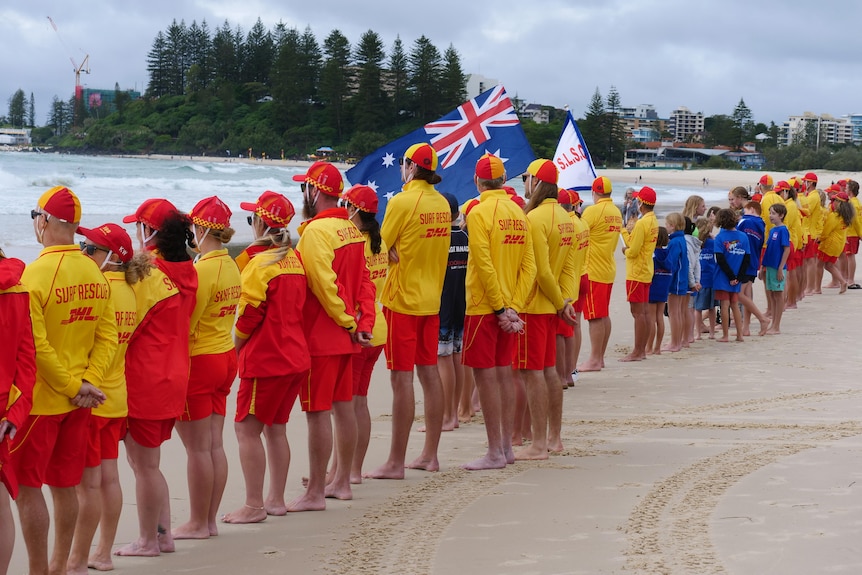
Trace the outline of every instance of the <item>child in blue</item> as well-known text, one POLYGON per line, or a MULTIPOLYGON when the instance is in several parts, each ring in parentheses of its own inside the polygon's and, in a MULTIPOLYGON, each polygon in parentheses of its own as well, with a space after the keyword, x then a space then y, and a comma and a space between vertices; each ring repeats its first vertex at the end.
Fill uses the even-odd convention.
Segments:
POLYGON ((666 262, 671 271, 671 278, 668 299, 668 316, 670 325, 671 341, 662 351, 676 352, 681 350, 683 345, 685 316, 688 312, 689 266, 686 241, 684 237, 685 219, 680 213, 671 213, 666 216, 665 226, 669 234, 668 252, 666 262))
POLYGON ((757 276, 760 268, 760 260, 765 238, 765 223, 761 216, 761 204, 750 200, 743 208, 743 214, 736 228, 748 235, 751 255, 749 264, 744 277, 740 277, 741 288, 738 301, 744 306, 743 323, 743 336, 750 335, 750 323, 752 314, 759 320, 761 328, 759 335, 765 335, 770 322, 768 317, 758 309, 753 300, 753 283, 757 276))
POLYGON ((721 209, 716 216, 716 223, 721 230, 714 240, 714 250, 717 269, 715 273, 713 286, 715 299, 719 301, 721 308, 723 337, 716 340, 720 342, 729 342, 729 318, 728 311, 732 312, 734 324, 736 328, 736 341, 740 342, 744 341, 740 309, 737 304, 739 300, 738 296, 741 287, 740 276, 744 276, 750 257, 750 243, 746 233, 736 230, 737 217, 734 211, 730 209, 721 209))
POLYGON ((788 228, 783 224, 787 211, 783 204, 775 204, 769 207, 769 218, 774 227, 770 231, 763 258, 761 273, 766 285, 766 291, 773 313, 771 323, 766 333, 771 335, 780 333, 780 321, 785 307, 784 292, 786 278, 785 269, 791 250, 791 244, 788 228))
POLYGON ((649 315, 651 319, 646 348, 647 353, 657 355, 661 354, 661 345, 665 331, 664 318, 665 308, 667 303, 672 275, 671 269, 667 261, 668 251, 667 247, 669 240, 667 228, 659 226, 656 247, 653 254, 654 272, 649 291, 649 304, 650 308, 649 315))
POLYGON ((707 311, 709 326, 708 331, 710 340, 714 338, 716 321, 715 304, 713 289, 713 277, 715 269, 714 240, 712 233, 713 225, 709 218, 699 217, 696 223, 699 238, 702 242, 699 258, 701 275, 700 280, 701 289, 695 295, 694 308, 697 313, 695 328, 695 338, 699 340, 701 336, 703 321, 702 312, 707 311))

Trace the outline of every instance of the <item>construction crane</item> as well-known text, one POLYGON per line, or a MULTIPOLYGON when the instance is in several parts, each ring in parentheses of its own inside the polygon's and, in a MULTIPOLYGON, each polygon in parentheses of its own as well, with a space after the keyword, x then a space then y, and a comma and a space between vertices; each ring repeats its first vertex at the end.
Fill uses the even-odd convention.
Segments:
MULTIPOLYGON (((88 74, 90 73, 89 64, 89 54, 86 54, 80 66, 70 54, 69 58, 72 64, 75 75, 75 115, 80 108, 83 96, 83 88, 80 81, 81 72, 88 74)), ((68 52, 70 52, 63 39, 56 24, 49 15, 47 18, 58 37, 61 43, 68 52)))

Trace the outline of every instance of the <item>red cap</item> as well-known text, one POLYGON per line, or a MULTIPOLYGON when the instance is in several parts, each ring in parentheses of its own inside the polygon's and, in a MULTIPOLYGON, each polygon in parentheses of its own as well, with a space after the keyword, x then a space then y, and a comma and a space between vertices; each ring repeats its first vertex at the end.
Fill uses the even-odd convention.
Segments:
POLYGON ((475 169, 475 173, 478 178, 485 180, 493 180, 501 178, 505 175, 505 169, 502 161, 499 157, 485 153, 478 161, 475 169))
POLYGON ((90 228, 78 227, 76 233, 85 237, 95 245, 106 248, 118 255, 121 261, 125 263, 131 260, 133 255, 132 241, 128 233, 119 225, 112 223, 107 223, 95 228, 90 228))
POLYGON ((751 200, 759 203, 762 199, 763 195, 760 193, 756 193, 752 195, 751 200))
POLYGON ((650 187, 644 186, 638 191, 634 192, 633 197, 639 200, 641 203, 654 206, 656 204, 657 198, 656 192, 650 187))
POLYGON ((612 192, 612 185, 610 179, 604 176, 598 176, 592 184, 592 192, 601 195, 610 195, 612 192))
POLYGON ((432 172, 436 170, 438 165, 438 157, 435 149, 430 144, 424 143, 418 143, 409 147, 405 153, 404 158, 408 159, 419 166, 432 172))
POLYGON ((766 174, 764 174, 759 180, 759 184, 763 186, 772 186, 773 184, 773 179, 770 175, 766 174))
POLYGON ((222 230, 230 226, 230 218, 232 213, 228 206, 215 196, 203 199, 196 204, 189 214, 192 221, 195 225, 216 230, 222 230))
POLYGON ((76 223, 80 221, 81 217, 81 207, 80 202, 76 195, 69 189, 63 186, 55 186, 44 192, 38 201, 38 205, 44 212, 53 217, 67 223, 76 223))
POLYGON ((295 209, 289 200, 281 194, 266 190, 255 203, 247 202, 240 202, 241 209, 253 212, 271 229, 280 229, 286 227, 295 214, 295 209))
POLYGON ((129 223, 140 222, 155 230, 161 230, 163 224, 166 218, 170 215, 179 212, 172 203, 165 199, 148 199, 141 204, 134 214, 123 218, 123 223, 129 223))
POLYGON ((339 197, 344 189, 343 177, 337 168, 332 164, 327 162, 317 161, 310 166, 306 174, 295 175, 292 177, 293 181, 304 182, 312 185, 316 187, 322 192, 331 196, 339 197))
POLYGON ((343 199, 353 205, 358 209, 362 211, 374 214, 378 213, 378 199, 377 195, 372 188, 366 185, 357 184, 353 186, 344 193, 343 199))
POLYGON ((773 190, 777 193, 779 193, 783 191, 790 190, 791 188, 790 184, 786 181, 781 180, 783 181, 780 181, 776 184, 775 185, 773 190))
POLYGON ((578 205, 582 203, 582 201, 579 196, 578 192, 564 188, 560 188, 558 192, 558 202, 561 204, 565 204, 578 205))
POLYGON ((842 191, 838 191, 833 197, 834 200, 842 201, 843 202, 847 202, 849 201, 849 197, 847 193, 842 191))
POLYGON ((556 165, 551 160, 543 159, 537 159, 530 163, 526 171, 538 180, 555 185, 556 185, 558 180, 558 173, 556 165))
POLYGON ((818 180, 817 176, 813 172, 809 172, 804 175, 803 180, 803 181, 814 182, 816 183, 818 180))

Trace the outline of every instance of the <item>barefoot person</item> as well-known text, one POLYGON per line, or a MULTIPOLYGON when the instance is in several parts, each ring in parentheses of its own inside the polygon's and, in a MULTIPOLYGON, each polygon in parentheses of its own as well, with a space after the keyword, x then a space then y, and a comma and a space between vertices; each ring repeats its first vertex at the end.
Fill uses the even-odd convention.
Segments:
POLYGON ((25 265, 20 259, 8 258, 0 249, 0 315, 3 319, 4 336, 13 344, 3 346, 0 350, 0 484, 0 540, 0 574, 6 575, 11 558, 15 537, 15 530, 10 498, 17 498, 18 486, 14 471, 9 462, 10 456, 9 447, 17 432, 26 422, 32 406, 32 394, 36 376, 34 341, 29 312, 29 295, 20 281, 25 265))
POLYGON ((466 288, 467 305, 464 334, 463 363, 472 368, 481 403, 488 441, 487 455, 462 466, 469 470, 502 468, 515 461, 511 441, 514 414, 513 407, 512 360, 516 333, 524 327, 517 311, 522 311, 536 275, 531 236, 528 232, 526 216, 501 188, 506 180, 503 162, 497 157, 486 154, 477 162, 475 182, 480 195, 479 203, 472 207, 467 216, 470 256, 467 267, 466 288))
POLYGON ((188 521, 173 530, 174 539, 204 539, 218 534, 216 515, 227 482, 228 464, 223 445, 223 431, 227 397, 237 373, 237 357, 232 334, 240 292, 240 272, 225 247, 235 233, 230 224, 231 211, 219 198, 212 196, 199 201, 189 214, 193 224, 194 240, 200 255, 195 263, 198 280, 195 309, 191 318, 189 381, 185 409, 175 425, 187 452, 187 479, 189 487, 190 516, 188 521))
POLYGON ((769 217, 773 225, 768 239, 763 257, 761 272, 761 278, 765 283, 766 290, 773 312, 770 325, 766 333, 770 335, 780 334, 780 324, 785 306, 784 294, 787 264, 792 250, 792 242, 790 232, 784 224, 788 209, 782 204, 773 204, 769 209, 769 217))
POLYGON ((443 420, 443 391, 437 364, 440 301, 447 264, 450 235, 451 213, 448 201, 433 187, 442 180, 435 171, 438 165, 437 153, 428 143, 410 145, 401 161, 402 190, 388 202, 380 233, 390 250, 390 270, 381 300, 386 315, 388 334, 385 350, 393 393, 392 436, 389 455, 385 463, 366 475, 373 478, 403 479, 405 467, 435 471, 439 470, 437 452, 443 420), (413 384, 414 365, 423 391, 425 424, 424 447, 418 458, 406 465, 406 451, 415 411, 413 384))
POLYGON ((77 196, 66 187, 58 186, 47 190, 38 200, 37 208, 31 211, 36 238, 44 247, 38 258, 27 266, 21 278, 30 295, 30 312, 36 355, 36 381, 33 393, 33 407, 25 423, 18 430, 11 448, 13 468, 20 486, 17 503, 31 574, 63 573, 66 569, 78 513, 78 503, 75 488, 81 481, 84 472, 90 409, 105 402, 105 395, 99 390, 117 347, 117 330, 112 311, 108 283, 94 262, 85 256, 74 242, 74 235, 81 217, 81 208, 77 196), (53 551, 49 563, 48 550, 49 512, 41 489, 43 484, 50 485, 54 511, 53 551))
POLYGON ((99 570, 113 570, 111 555, 123 503, 118 467, 119 443, 125 431, 128 411, 125 371, 125 356, 129 339, 136 325, 136 300, 132 285, 141 278, 147 268, 138 261, 132 266, 133 249, 131 238, 125 230, 117 224, 107 223, 91 229, 79 227, 77 232, 86 238, 80 249, 99 266, 110 286, 111 301, 118 333, 117 348, 101 388, 107 397, 105 403, 91 411, 86 465, 81 483, 77 488, 79 511, 71 553, 66 570, 71 574, 85 574, 90 567, 99 570), (91 554, 90 549, 97 527, 99 528, 99 539, 97 547, 91 554))
POLYGON ((167 482, 160 469, 161 444, 169 439, 176 420, 184 411, 189 375, 189 336, 190 318, 195 306, 197 275, 187 250, 194 245, 189 219, 165 199, 148 199, 140 205, 134 214, 123 218, 124 223, 135 223, 141 252, 138 256, 149 263, 149 274, 134 285, 138 324, 129 341, 126 356, 126 379, 128 394, 128 430, 124 439, 128 460, 135 474, 139 535, 137 539, 115 551, 116 556, 156 556, 163 552, 174 552, 174 544, 171 531, 170 499, 167 482))
POLYGON ((641 217, 637 220, 631 233, 622 230, 624 244, 622 251, 626 259, 626 291, 631 313, 634 319, 634 345, 632 351, 619 360, 624 362, 639 361, 646 358, 646 347, 651 319, 649 313, 649 292, 654 270, 653 257, 658 236, 658 224, 654 211, 656 200, 656 192, 651 188, 645 186, 634 195, 638 200, 641 217))
POLYGON ((600 175, 592 184, 593 205, 589 206, 583 211, 582 220, 589 226, 590 236, 587 259, 587 290, 584 309, 584 317, 589 321, 590 354, 586 362, 578 366, 578 372, 600 371, 604 366, 604 357, 611 333, 611 321, 609 315, 609 307, 611 292, 616 274, 616 265, 614 256, 622 227, 622 217, 620 211, 611 201, 612 184, 609 178, 600 175))
POLYGON ((234 424, 245 486, 245 501, 242 507, 222 517, 225 523, 250 523, 262 521, 269 515, 284 515, 286 511, 284 495, 290 460, 290 451, 286 433, 286 424, 302 384, 307 381, 310 364, 302 317, 307 291, 307 286, 303 266, 292 247, 288 225, 295 213, 293 206, 283 195, 266 190, 255 203, 243 202, 239 206, 255 214, 249 217, 255 240, 245 253, 250 254, 241 275, 241 292, 234 338, 237 351, 240 385, 237 396, 237 410, 234 424), (268 462, 269 468, 269 491, 265 500, 263 491, 268 462), (266 437, 266 451, 261 440, 261 433, 266 437))
POLYGON ((365 260, 365 237, 350 220, 346 209, 337 207, 343 188, 343 177, 334 165, 324 162, 314 162, 306 173, 293 179, 303 182, 303 216, 307 219, 299 228, 300 238, 297 248, 306 270, 308 292, 303 310, 304 324, 311 362, 308 383, 301 388, 301 403, 308 424, 309 472, 306 492, 288 504, 287 510, 292 512, 322 510, 326 507, 325 498, 352 499, 350 476, 356 443, 357 426, 353 402, 352 360, 362 346, 370 345, 375 316, 374 289, 365 260), (326 467, 335 443, 336 471, 327 483, 326 467), (335 420, 335 439, 333 443, 332 415, 335 420))
POLYGON ((737 219, 736 213, 731 209, 726 208, 719 211, 716 217, 716 224, 721 229, 715 238, 714 245, 716 265, 717 269, 714 278, 714 291, 715 299, 719 301, 722 319, 722 338, 717 338, 717 342, 729 342, 729 329, 731 310, 736 333, 736 342, 744 342, 740 309, 738 305, 739 299, 738 295, 741 287, 740 276, 744 277, 750 257, 750 243, 746 234, 736 229, 737 219))
POLYGON ((580 279, 576 269, 575 227, 568 214, 558 203, 557 168, 551 160, 537 159, 528 166, 524 193, 529 200, 526 211, 537 273, 525 303, 523 318, 525 329, 516 335, 516 348, 513 365, 521 374, 524 380, 531 421, 532 444, 515 453, 515 459, 547 459, 549 451, 562 452, 561 428, 563 392, 556 368, 557 359, 556 336, 559 319, 564 318, 573 325, 576 318, 571 302, 575 299, 575 282, 580 279))

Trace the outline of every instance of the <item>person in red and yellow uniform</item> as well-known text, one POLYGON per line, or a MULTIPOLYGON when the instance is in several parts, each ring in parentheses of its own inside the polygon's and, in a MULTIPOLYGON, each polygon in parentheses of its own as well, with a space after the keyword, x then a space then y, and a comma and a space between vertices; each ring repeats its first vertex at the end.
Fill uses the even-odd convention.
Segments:
POLYGON ((521 372, 525 382, 532 427, 532 444, 514 454, 516 459, 548 459, 548 451, 559 452, 563 449, 561 438, 562 388, 556 369, 556 336, 559 319, 563 318, 570 323, 574 323, 575 315, 571 303, 576 295, 575 245, 575 228, 568 214, 558 203, 557 168, 551 160, 537 159, 528 166, 524 193, 529 200, 526 211, 537 273, 525 304, 523 319, 525 328, 516 335, 516 346, 513 367, 521 372))
POLYGON ((501 468, 514 461, 512 434, 514 423, 514 393, 511 368, 516 334, 524 325, 518 313, 524 311, 527 298, 536 278, 536 264, 526 216, 502 188, 506 177, 501 158, 486 154, 478 161, 474 180, 480 195, 479 203, 471 208, 467 217, 469 252, 466 279, 466 295, 467 301, 462 358, 464 365, 472 367, 482 407, 489 447, 485 456, 464 465, 464 469, 475 470, 501 468))
POLYGON ((654 211, 656 200, 656 193, 652 188, 645 186, 633 195, 639 202, 639 211, 641 215, 630 233, 624 228, 622 232, 624 243, 622 250, 626 260, 626 276, 627 298, 630 304, 630 310, 634 320, 634 345, 632 351, 619 360, 626 362, 646 359, 646 345, 649 334, 650 319, 649 314, 649 291, 654 271, 653 255, 657 241, 659 227, 654 211))
POLYGON ((132 265, 133 250, 131 238, 123 228, 112 222, 90 229, 79 227, 77 233, 85 237, 80 249, 99 266, 110 286, 110 292, 118 334, 116 352, 100 387, 107 397, 105 403, 91 411, 86 466, 81 483, 77 488, 79 511, 71 553, 67 566, 69 573, 85 572, 89 565, 103 571, 112 569, 111 552, 120 516, 123 501, 118 468, 119 443, 126 430, 127 396, 125 373, 125 355, 129 339, 136 325, 136 298, 132 287, 145 273, 146 268, 139 259, 132 265), (90 549, 97 526, 100 534, 96 550, 90 555, 90 549))
POLYGON ((188 455, 187 480, 189 485, 190 521, 175 528, 173 534, 175 539, 202 539, 218 534, 216 515, 227 482, 228 465, 222 440, 227 397, 237 373, 237 361, 232 332, 241 290, 239 269, 224 246, 233 237, 234 229, 230 227, 231 210, 219 198, 212 196, 199 201, 188 215, 193 225, 194 241, 200 254, 195 263, 198 280, 195 308, 190 321, 190 371, 185 411, 177 420, 176 427, 188 455))
POLYGON ((372 373, 386 341, 387 325, 379 299, 386 281, 389 265, 387 246, 381 237, 380 226, 376 219, 378 211, 378 199, 373 189, 363 185, 355 185, 344 193, 343 200, 350 218, 362 233, 365 239, 365 256, 370 278, 375 287, 376 311, 370 346, 361 348, 360 353, 353 358, 354 411, 357 423, 357 442, 354 454, 350 476, 351 483, 362 483, 362 467, 370 439, 371 422, 367 399, 372 373))
POLYGON ((325 497, 352 499, 350 475, 356 443, 356 422, 353 404, 353 359, 360 347, 370 345, 375 318, 375 295, 365 258, 365 239, 359 230, 348 218, 347 210, 337 207, 343 188, 343 177, 332 164, 317 161, 309 167, 307 173, 293 178, 305 182, 303 214, 307 219, 299 228, 300 238, 297 248, 306 270, 308 289, 303 315, 309 352, 313 359, 307 383, 301 389, 301 403, 307 418, 309 438, 309 477, 306 492, 288 504, 288 511, 325 510, 325 497), (325 469, 333 448, 331 412, 335 420, 336 472, 327 485, 325 469))
POLYGON ((117 330, 110 301, 110 287, 96 264, 81 253, 79 246, 74 244, 74 234, 81 215, 80 202, 72 191, 61 185, 48 190, 39 198, 37 209, 31 212, 36 237, 44 247, 38 258, 26 267, 21 280, 30 292, 30 311, 36 354, 36 379, 30 416, 18 432, 12 446, 12 464, 20 486, 18 505, 31 573, 61 572, 66 567, 78 512, 75 488, 81 481, 85 465, 90 409, 105 402, 105 395, 100 389, 117 346, 117 330), (43 484, 50 485, 54 504, 54 547, 50 562, 48 558, 48 512, 41 488, 43 484))
POLYGON ((388 202, 381 229, 383 240, 389 246, 391 265, 381 299, 386 315, 388 334, 385 350, 393 390, 392 433, 389 455, 385 463, 367 475, 374 478, 403 479, 405 467, 430 471, 440 470, 437 453, 443 422, 443 389, 437 365, 440 301, 448 259, 451 219, 450 203, 433 187, 442 180, 437 173, 438 157, 433 147, 425 142, 409 146, 401 160, 402 190, 388 202), (424 399, 425 432, 423 449, 418 458, 406 465, 406 451, 415 411, 413 384, 414 365, 422 387, 424 399))
POLYGON ((20 279, 26 265, 19 259, 8 258, 0 249, 0 331, 12 344, 0 347, 0 480, 6 487, 0 487, 0 573, 6 573, 11 559, 15 536, 15 527, 9 499, 17 497, 18 487, 13 468, 9 463, 9 445, 19 429, 24 425, 32 406, 32 395, 35 382, 35 350, 29 312, 29 296, 20 279))
POLYGON ((166 199, 148 199, 140 205, 134 214, 123 218, 124 223, 135 223, 142 253, 138 257, 150 262, 150 273, 134 285, 138 323, 129 341, 126 356, 126 378, 128 394, 128 431, 124 439, 127 454, 135 475, 139 538, 115 551, 116 555, 153 556, 174 550, 171 522, 168 486, 159 467, 161 443, 169 439, 176 420, 184 411, 189 374, 189 337, 190 319, 196 303, 197 275, 186 247, 194 247, 189 218, 166 199))
POLYGON ((803 253, 804 295, 811 295, 820 292, 820 286, 816 285, 817 277, 817 251, 819 239, 823 224, 822 210, 820 193, 817 189, 818 178, 812 171, 803 176, 804 195, 800 202, 808 215, 806 219, 808 235, 804 240, 805 247, 803 253))
POLYGON ((557 340, 557 371, 563 386, 572 388, 577 378, 576 366, 582 338, 580 319, 583 309, 583 295, 585 291, 586 279, 586 256, 589 243, 589 227, 581 220, 580 213, 583 201, 575 190, 561 189, 558 198, 558 202, 567 211, 574 228, 575 266, 575 275, 576 279, 572 305, 575 313, 575 322, 573 326, 561 318, 558 323, 557 340))
POLYGON ((292 246, 288 225, 295 213, 294 206, 281 194, 266 190, 256 202, 244 202, 239 205, 254 214, 251 219, 255 240, 252 246, 254 255, 243 269, 241 277, 242 292, 239 301, 234 339, 239 355, 240 386, 238 391, 235 427, 245 483, 245 504, 222 518, 226 523, 249 523, 263 521, 268 514, 283 515, 287 512, 284 495, 290 460, 290 451, 286 433, 286 426, 293 406, 307 380, 310 361, 303 322, 303 311, 307 295, 307 285, 303 266, 292 246), (270 466, 270 480, 269 491, 265 499, 263 489, 268 461, 270 466), (266 437, 266 450, 261 439, 261 433, 266 437))
POLYGON ((622 215, 611 199, 612 187, 611 182, 606 176, 599 176, 592 184, 593 205, 589 206, 583 211, 582 220, 589 228, 589 244, 587 256, 587 291, 585 295, 584 316, 588 321, 591 346, 589 359, 577 368, 579 372, 598 371, 604 367, 604 358, 611 331, 611 321, 609 315, 609 307, 611 292, 616 274, 616 267, 614 256, 622 228, 622 215))

